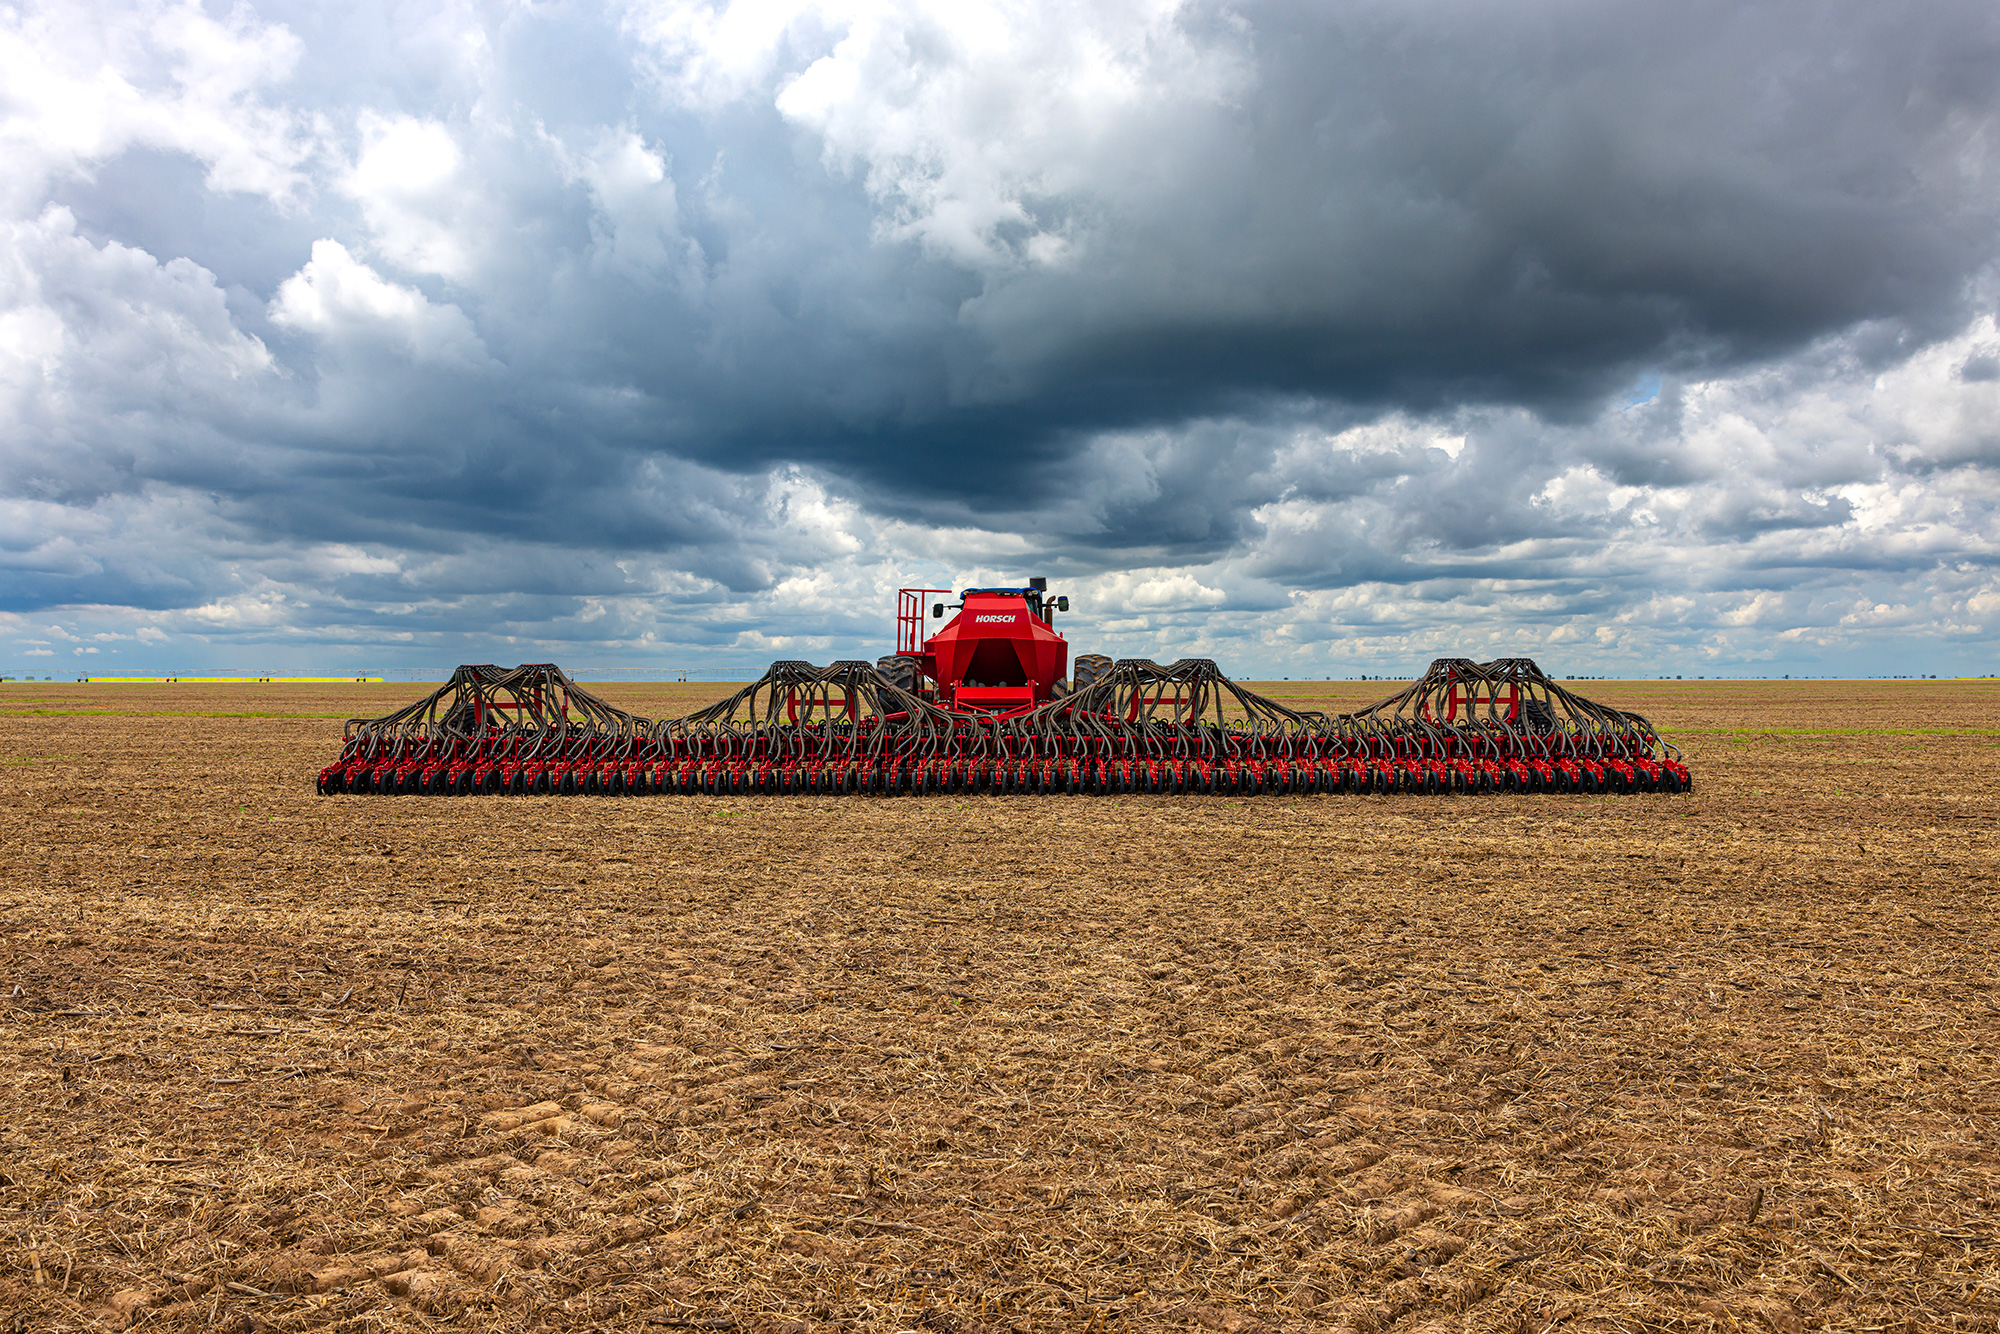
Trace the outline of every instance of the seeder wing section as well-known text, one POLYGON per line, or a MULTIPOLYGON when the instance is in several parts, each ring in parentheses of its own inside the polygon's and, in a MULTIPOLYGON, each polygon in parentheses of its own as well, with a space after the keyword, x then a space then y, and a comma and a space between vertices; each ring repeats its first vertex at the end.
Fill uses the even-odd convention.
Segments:
POLYGON ((1428 793, 1685 791, 1688 770, 1641 716, 1589 702, 1549 680, 1532 661, 1440 659, 1411 687, 1368 708, 1336 716, 1290 709, 1229 680, 1210 659, 1186 659, 1167 665, 1124 659, 1086 686, 1025 713, 991 714, 943 710, 864 662, 776 662, 760 680, 711 707, 654 723, 610 706, 547 665, 463 668, 436 694, 384 719, 350 720, 342 757, 320 774, 320 792, 446 795, 509 793, 809 795, 972 793, 1428 793))
POLYGON ((1360 767, 1373 790, 1560 792, 1689 791, 1692 778, 1676 749, 1663 743, 1644 716, 1592 702, 1552 681, 1530 658, 1506 658, 1483 664, 1464 659, 1439 659, 1411 686, 1375 704, 1328 720, 1328 729, 1340 736, 1347 761, 1360 767))
POLYGON ((382 719, 348 719, 341 757, 319 773, 320 793, 458 795, 489 793, 574 792, 577 769, 603 757, 632 752, 639 744, 645 720, 618 709, 575 684, 554 664, 527 664, 509 670, 491 665, 461 665, 441 690, 382 719))

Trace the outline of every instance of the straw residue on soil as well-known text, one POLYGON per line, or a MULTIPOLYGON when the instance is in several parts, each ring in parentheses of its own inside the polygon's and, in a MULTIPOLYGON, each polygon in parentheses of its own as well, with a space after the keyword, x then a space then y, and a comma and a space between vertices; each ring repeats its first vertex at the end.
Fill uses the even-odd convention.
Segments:
MULTIPOLYGON (((315 799, 309 787, 347 712, 384 691, 8 687, 0 702, 9 816, 1 849, 0 1304, 33 1329, 478 1329, 1619 1329, 2000 1329, 2000 994, 1993 990, 1996 689, 1985 685, 1604 688, 1683 733, 1700 788, 1692 798, 953 799, 828 801, 315 799)), ((669 691, 630 691, 632 707, 664 714, 669 691)))

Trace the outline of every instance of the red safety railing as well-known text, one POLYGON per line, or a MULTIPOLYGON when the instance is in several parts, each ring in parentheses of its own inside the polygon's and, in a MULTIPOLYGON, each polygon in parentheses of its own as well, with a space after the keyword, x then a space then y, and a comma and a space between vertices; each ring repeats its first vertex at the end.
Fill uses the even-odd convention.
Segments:
POLYGON ((904 588, 898 590, 897 625, 897 654, 921 654, 926 637, 925 630, 930 595, 940 594, 949 599, 953 590, 929 588, 904 588))

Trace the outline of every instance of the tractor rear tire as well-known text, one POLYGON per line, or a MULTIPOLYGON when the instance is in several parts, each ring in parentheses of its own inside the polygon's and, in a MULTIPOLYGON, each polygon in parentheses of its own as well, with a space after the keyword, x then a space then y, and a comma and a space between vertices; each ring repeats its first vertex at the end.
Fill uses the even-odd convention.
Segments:
POLYGON ((1097 654, 1083 654, 1077 656, 1072 665, 1071 692, 1079 692, 1087 688, 1112 670, 1113 662, 1108 656, 1097 654))
POLYGON ((915 693, 919 678, 916 658, 906 655, 892 655, 878 658, 877 671, 892 685, 908 693, 915 693))

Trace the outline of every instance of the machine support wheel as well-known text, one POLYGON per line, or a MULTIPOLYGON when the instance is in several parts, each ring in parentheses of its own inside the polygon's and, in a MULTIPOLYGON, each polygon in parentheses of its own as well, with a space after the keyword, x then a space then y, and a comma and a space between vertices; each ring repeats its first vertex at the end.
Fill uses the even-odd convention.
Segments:
POLYGON ((1101 654, 1080 654, 1073 660, 1071 678, 1072 693, 1082 691, 1109 673, 1113 670, 1113 659, 1101 654))

